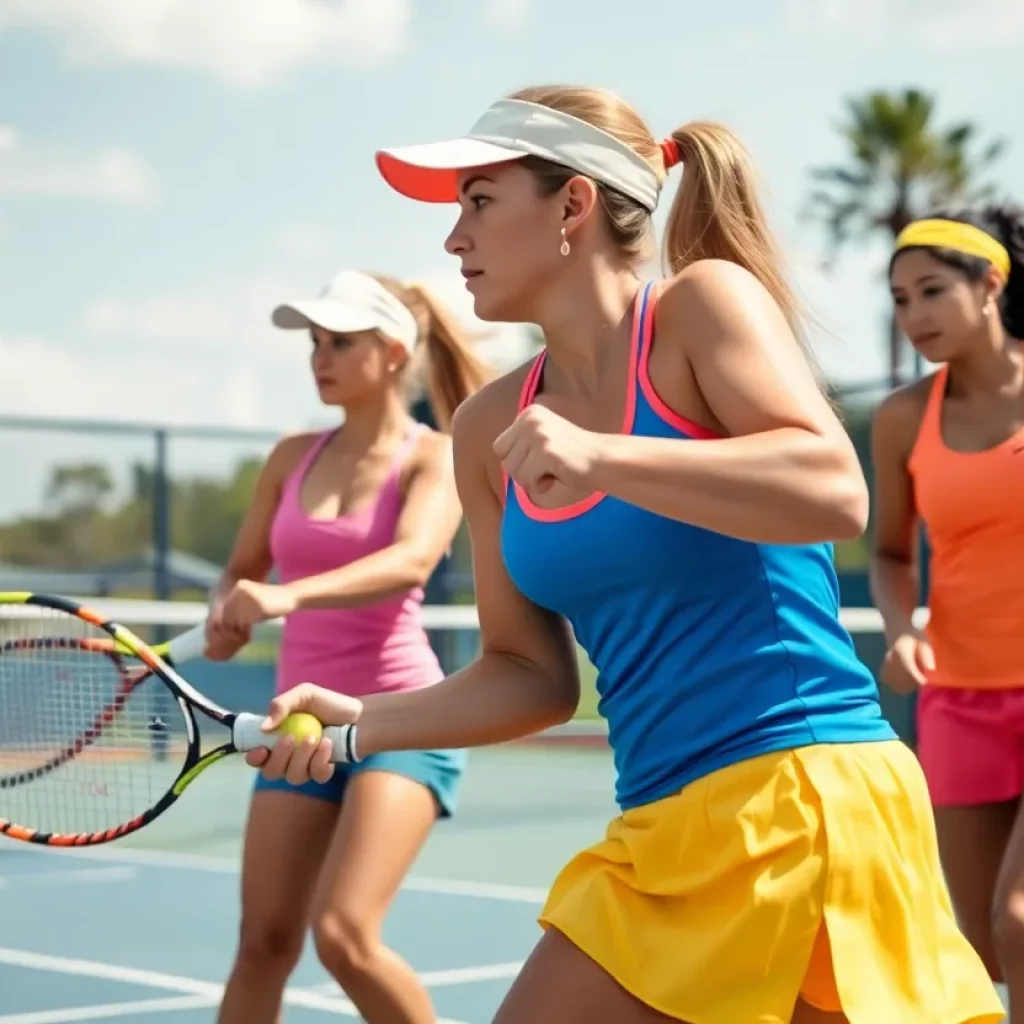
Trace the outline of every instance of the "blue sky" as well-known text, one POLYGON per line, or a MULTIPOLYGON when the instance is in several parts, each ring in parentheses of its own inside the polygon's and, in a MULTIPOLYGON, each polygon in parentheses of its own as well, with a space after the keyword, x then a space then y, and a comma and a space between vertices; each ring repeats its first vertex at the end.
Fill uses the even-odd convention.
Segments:
MULTIPOLYGON (((375 148, 445 137, 463 132, 490 101, 519 86, 549 82, 592 83, 613 88, 635 104, 659 135, 694 117, 722 119, 740 134, 762 169, 768 204, 803 292, 828 333, 817 340, 819 359, 838 380, 874 378, 884 372, 885 293, 878 276, 886 255, 879 248, 850 251, 831 280, 816 271, 821 239, 797 221, 810 167, 844 157, 834 126, 846 97, 874 88, 921 87, 937 94, 940 122, 971 118, 1012 145, 992 176, 1005 192, 1024 193, 1024 149, 1018 105, 1024 90, 1024 6, 1006 0, 736 0, 729 4, 585 0, 2 0, 0 24, 0 413, 124 417, 293 429, 327 421, 310 384, 304 343, 269 327, 269 311, 278 300, 312 293, 344 265, 377 269, 430 282, 461 312, 467 309, 456 266, 441 248, 454 211, 412 204, 389 191, 373 169, 375 148)), ((499 332, 491 342, 504 357, 519 358, 515 330, 499 332)), ((29 474, 18 491, 37 488, 29 474)), ((0 455, 15 449, 0 437, 0 455)))

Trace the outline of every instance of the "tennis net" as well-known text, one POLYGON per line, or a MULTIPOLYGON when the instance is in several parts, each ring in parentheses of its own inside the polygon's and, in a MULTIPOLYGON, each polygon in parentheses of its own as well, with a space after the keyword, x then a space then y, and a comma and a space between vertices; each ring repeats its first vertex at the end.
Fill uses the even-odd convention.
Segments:
MULTIPOLYGON (((254 631, 252 642, 229 663, 196 662, 188 667, 187 676, 201 691, 226 706, 257 711, 264 709, 272 693, 281 624, 279 620, 261 625, 254 631)), ((154 644, 202 621, 208 608, 203 602, 85 597, 78 599, 154 644)), ((423 610, 423 622, 445 671, 454 672, 477 655, 479 643, 479 621, 475 605, 427 605, 423 610)), ((880 615, 875 608, 846 607, 841 610, 841 621, 852 637, 860 660, 877 676, 885 648, 880 615)), ((600 731, 594 669, 580 651, 583 694, 577 716, 569 732, 600 731)), ((904 739, 913 743, 913 701, 882 689, 882 703, 887 716, 904 739)), ((0 643, 14 635, 18 618, 33 615, 32 607, 0 606, 0 643)))

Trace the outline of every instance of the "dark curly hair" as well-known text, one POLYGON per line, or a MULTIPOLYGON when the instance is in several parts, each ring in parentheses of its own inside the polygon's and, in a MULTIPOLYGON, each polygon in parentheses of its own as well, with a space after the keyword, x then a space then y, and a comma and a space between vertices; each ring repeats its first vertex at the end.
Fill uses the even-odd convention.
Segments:
MULTIPOLYGON (((1011 272, 1001 297, 1000 310, 1002 322, 1008 334, 1017 339, 1024 339, 1024 208, 1014 204, 991 205, 979 210, 949 209, 936 211, 930 217, 969 224, 987 233, 1002 243, 1009 253, 1011 262, 1011 272)), ((914 246, 895 252, 890 262, 890 273, 897 257, 912 248, 925 249, 936 260, 964 274, 973 282, 979 282, 991 265, 984 259, 946 248, 914 246)))

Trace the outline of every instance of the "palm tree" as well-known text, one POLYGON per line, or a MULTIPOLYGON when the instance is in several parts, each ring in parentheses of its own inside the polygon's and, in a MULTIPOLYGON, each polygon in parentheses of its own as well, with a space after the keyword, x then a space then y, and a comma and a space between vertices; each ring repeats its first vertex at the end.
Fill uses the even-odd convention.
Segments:
MULTIPOLYGON (((999 139, 984 146, 976 158, 970 154, 978 129, 967 121, 942 129, 934 124, 935 99, 919 90, 910 88, 898 94, 876 91, 846 101, 846 118, 837 128, 850 147, 848 163, 812 169, 811 176, 820 186, 812 191, 807 215, 823 225, 830 239, 826 269, 834 268, 839 252, 853 240, 863 240, 883 231, 892 240, 908 223, 940 205, 952 203, 970 205, 991 197, 993 188, 981 180, 983 172, 1000 156, 1006 143, 999 139)), ((890 386, 899 385, 903 338, 891 316, 889 342, 890 386)))

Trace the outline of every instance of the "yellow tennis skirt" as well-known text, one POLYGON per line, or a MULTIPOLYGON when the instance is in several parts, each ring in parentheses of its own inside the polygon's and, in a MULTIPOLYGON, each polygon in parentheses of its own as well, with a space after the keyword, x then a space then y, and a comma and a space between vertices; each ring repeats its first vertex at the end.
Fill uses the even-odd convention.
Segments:
POLYGON ((931 808, 923 775, 913 751, 899 741, 818 746, 761 756, 720 770, 653 804, 627 810, 611 822, 604 840, 574 857, 556 879, 540 918, 541 927, 557 929, 637 998, 667 1016, 694 1024, 789 1024, 798 998, 822 1010, 845 1013, 851 1024, 992 1024, 1005 1020, 1005 1011, 981 961, 958 929, 941 870, 931 808))

